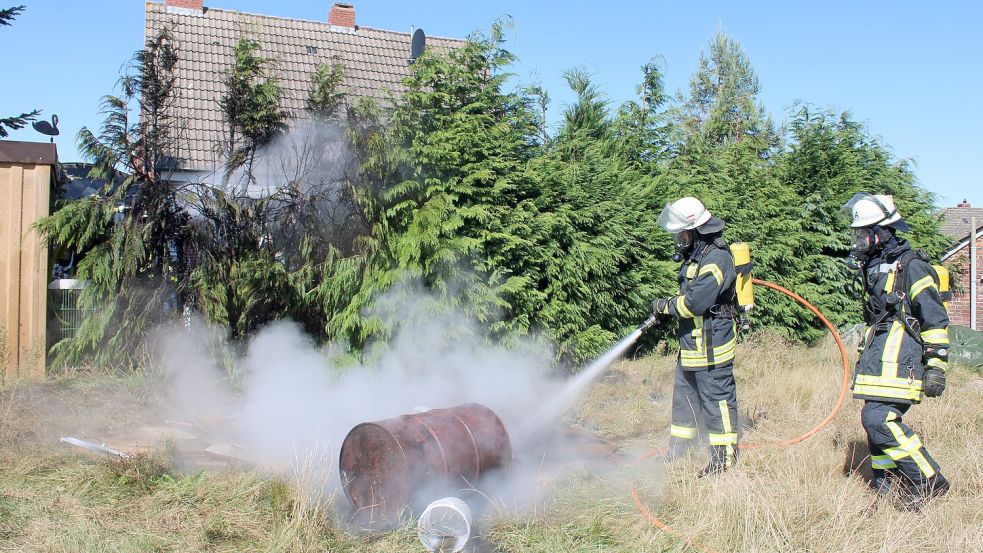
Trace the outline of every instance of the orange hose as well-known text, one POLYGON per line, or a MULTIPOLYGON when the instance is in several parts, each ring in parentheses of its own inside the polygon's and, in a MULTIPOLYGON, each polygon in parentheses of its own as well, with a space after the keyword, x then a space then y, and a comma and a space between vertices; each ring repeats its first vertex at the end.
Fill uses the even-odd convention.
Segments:
MULTIPOLYGON (((794 299, 807 308, 819 318, 827 328, 835 340, 840 351, 843 364, 843 380, 837 402, 827 417, 810 430, 798 436, 787 439, 768 442, 740 444, 738 449, 754 449, 763 447, 795 445, 813 436, 832 421, 845 404, 852 375, 847 350, 835 326, 813 305, 797 294, 775 283, 753 278, 751 283, 758 284, 776 290, 794 299)), ((641 515, 653 526, 680 538, 688 545, 701 548, 709 552, 714 550, 690 538, 683 536, 659 519, 651 514, 641 501, 636 488, 632 488, 631 495, 641 515)), ((665 450, 660 448, 644 453, 640 458, 646 458, 661 454, 665 450)))

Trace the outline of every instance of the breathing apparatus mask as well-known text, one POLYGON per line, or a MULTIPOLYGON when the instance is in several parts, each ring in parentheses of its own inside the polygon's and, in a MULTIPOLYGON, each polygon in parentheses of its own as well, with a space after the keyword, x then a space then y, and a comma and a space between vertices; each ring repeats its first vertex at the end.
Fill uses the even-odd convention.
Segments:
POLYGON ((672 259, 675 263, 681 261, 689 255, 693 248, 695 242, 694 238, 695 230, 689 229, 673 233, 673 237, 675 249, 672 259))

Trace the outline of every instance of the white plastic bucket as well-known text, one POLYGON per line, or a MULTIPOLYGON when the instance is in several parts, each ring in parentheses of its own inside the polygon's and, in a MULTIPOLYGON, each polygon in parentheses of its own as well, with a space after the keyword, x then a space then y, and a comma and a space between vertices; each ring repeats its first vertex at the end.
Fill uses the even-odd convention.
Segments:
POLYGON ((418 522, 418 536, 420 541, 429 552, 453 553, 461 552, 470 537, 471 523, 471 511, 465 502, 455 497, 447 497, 437 500, 428 505, 421 515, 418 522))

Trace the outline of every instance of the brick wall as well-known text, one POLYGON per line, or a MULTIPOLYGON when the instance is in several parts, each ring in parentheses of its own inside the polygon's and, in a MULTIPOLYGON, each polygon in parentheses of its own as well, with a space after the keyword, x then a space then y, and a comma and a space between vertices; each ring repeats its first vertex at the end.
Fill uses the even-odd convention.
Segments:
POLYGON ((165 6, 201 11, 203 8, 203 0, 165 0, 165 6))
POLYGON ((354 29, 355 27, 355 8, 350 4, 338 3, 330 7, 331 9, 328 13, 328 23, 337 27, 348 27, 354 29))
MULTIPOLYGON (((953 298, 949 305, 950 324, 969 326, 971 305, 970 292, 970 273, 969 250, 968 245, 947 259, 945 264, 960 267, 962 274, 958 275, 953 274, 953 298), (956 281, 963 291, 956 291, 956 281)), ((983 329, 983 308, 983 284, 978 279, 977 286, 977 297, 976 306, 977 330, 983 329)), ((976 249, 977 279, 983 274, 983 237, 977 237, 976 249)))
POLYGON ((338 27, 355 28, 355 12, 354 8, 351 4, 341 3, 336 3, 330 8, 328 20, 329 24, 338 27))

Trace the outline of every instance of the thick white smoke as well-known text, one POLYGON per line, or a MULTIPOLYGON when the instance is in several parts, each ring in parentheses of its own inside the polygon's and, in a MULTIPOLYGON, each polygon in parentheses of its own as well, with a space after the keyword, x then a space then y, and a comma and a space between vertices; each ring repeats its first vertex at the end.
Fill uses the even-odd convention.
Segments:
POLYGON ((507 348, 484 340, 485 333, 461 316, 446 312, 434 313, 435 301, 423 292, 400 290, 397 294, 404 299, 395 312, 402 323, 388 345, 367 356, 374 360, 362 366, 345 366, 331 350, 318 348, 294 323, 283 321, 268 326, 253 337, 235 363, 243 373, 235 391, 214 356, 223 343, 199 321, 190 330, 169 331, 160 341, 160 361, 166 376, 168 418, 195 423, 210 430, 216 440, 229 440, 241 446, 240 456, 277 471, 313 462, 327 466, 333 476, 321 478, 333 486, 339 485, 336 470, 338 452, 345 436, 358 423, 395 417, 416 410, 448 407, 474 401, 495 410, 510 432, 517 458, 523 454, 519 429, 536 428, 530 424, 545 401, 562 395, 563 382, 552 377, 553 352, 541 342, 531 339, 507 348))

